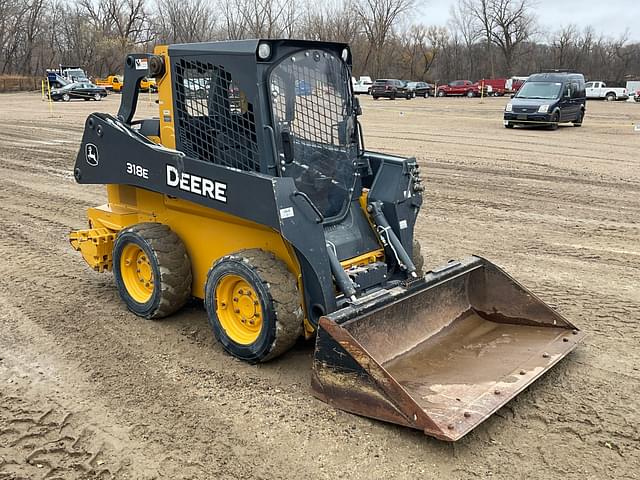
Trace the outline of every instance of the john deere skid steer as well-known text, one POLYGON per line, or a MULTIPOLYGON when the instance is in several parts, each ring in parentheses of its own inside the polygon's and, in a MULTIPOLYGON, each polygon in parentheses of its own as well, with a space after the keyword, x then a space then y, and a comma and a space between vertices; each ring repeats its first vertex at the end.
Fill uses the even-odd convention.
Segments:
POLYGON ((345 44, 287 40, 249 40, 156 47, 154 54, 130 54, 126 59, 124 89, 118 115, 95 113, 89 116, 73 174, 80 184, 107 184, 108 203, 88 210, 89 229, 71 233, 71 244, 95 271, 112 271, 122 299, 130 310, 143 318, 162 318, 178 310, 192 297, 203 299, 213 333, 228 353, 247 362, 265 362, 287 351, 299 337, 316 338, 312 378, 313 395, 337 407, 358 414, 413 427, 444 440, 458 440, 571 351, 584 334, 491 262, 475 256, 425 272, 413 229, 422 203, 420 170, 414 158, 404 158, 367 151, 358 117, 362 111, 351 90, 351 52, 345 44), (147 76, 157 79, 159 118, 134 120, 139 82, 147 76))

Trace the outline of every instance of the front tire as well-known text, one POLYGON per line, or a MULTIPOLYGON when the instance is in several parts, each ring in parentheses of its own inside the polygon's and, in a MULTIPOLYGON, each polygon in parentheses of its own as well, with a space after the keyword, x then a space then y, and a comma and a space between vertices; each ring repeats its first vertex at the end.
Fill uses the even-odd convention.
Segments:
POLYGON ((62 96, 62 100, 65 102, 69 102, 71 98, 69 94, 67 93, 66 93, 62 96))
POLYGON ((470 91, 467 92, 466 96, 469 98, 473 98, 475 96, 474 92, 470 90, 470 91))
POLYGON ((166 225, 158 223, 139 223, 121 231, 114 242, 113 255, 113 269, 115 281, 121 297, 129 310, 141 317, 149 319, 162 318, 180 309, 191 297, 192 280, 191 265, 183 243, 177 235, 166 225))
POLYGON ((102 96, 98 93, 94 94, 94 100, 96 101, 100 101, 102 100, 102 96))
POLYGON ((555 112, 552 117, 551 122, 548 126, 549 131, 550 130, 557 130, 559 126, 560 119, 560 115, 559 112, 555 112))
POLYGON ((437 96, 440 97, 445 97, 446 95, 447 94, 443 91, 438 91, 437 96))
POLYGON ((295 275, 288 270, 286 264, 272 253, 257 249, 252 249, 225 256, 215 262, 209 272, 205 288, 205 304, 210 324, 216 337, 226 352, 237 358, 252 363, 265 362, 278 356, 290 349, 303 332, 303 314, 295 275))
POLYGON ((504 126, 506 127, 504 128, 513 129, 514 127, 514 123, 509 121, 507 121, 504 126))

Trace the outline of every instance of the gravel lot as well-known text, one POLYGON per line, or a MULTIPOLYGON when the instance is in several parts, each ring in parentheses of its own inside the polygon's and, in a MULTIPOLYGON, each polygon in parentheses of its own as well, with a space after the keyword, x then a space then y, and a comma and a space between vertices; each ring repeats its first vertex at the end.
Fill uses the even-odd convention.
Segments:
MULTIPOLYGON (((590 102, 583 128, 562 127, 555 131, 502 128, 501 111, 507 99, 434 98, 390 101, 362 97, 366 143, 369 149, 418 157, 427 191, 417 233, 430 267, 473 253, 492 259, 589 334, 585 342, 548 374, 461 441, 453 445, 425 437, 421 433, 337 411, 310 396, 309 383, 313 344, 303 342, 278 361, 259 366, 246 365, 226 355, 213 340, 202 305, 196 302, 162 322, 143 321, 127 311, 119 299, 111 275, 91 272, 66 241, 69 230, 85 227, 85 209, 106 201, 104 187, 76 185, 71 173, 86 116, 94 110, 116 112, 120 97, 112 95, 102 102, 54 103, 52 116, 38 94, 0 94, 0 474, 0 479, 90 479, 330 478, 525 479, 534 478, 640 478, 640 135, 632 126, 640 121, 640 104, 590 102)), ((157 107, 144 95, 138 112, 151 115, 157 107)))

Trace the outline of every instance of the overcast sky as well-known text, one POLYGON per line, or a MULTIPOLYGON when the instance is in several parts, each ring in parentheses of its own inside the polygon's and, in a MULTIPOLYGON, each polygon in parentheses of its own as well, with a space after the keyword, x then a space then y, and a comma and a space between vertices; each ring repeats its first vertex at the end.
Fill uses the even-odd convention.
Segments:
MULTIPOLYGON (((560 26, 573 23, 581 27, 591 24, 597 32, 607 36, 618 37, 628 28, 630 33, 629 38, 633 41, 640 41, 640 1, 636 0, 535 0, 536 7, 535 11, 538 17, 539 26, 545 31, 556 31, 560 26)), ((458 2, 454 0, 426 0, 425 5, 422 9, 422 21, 426 24, 444 25, 448 21, 450 7, 458 2)))

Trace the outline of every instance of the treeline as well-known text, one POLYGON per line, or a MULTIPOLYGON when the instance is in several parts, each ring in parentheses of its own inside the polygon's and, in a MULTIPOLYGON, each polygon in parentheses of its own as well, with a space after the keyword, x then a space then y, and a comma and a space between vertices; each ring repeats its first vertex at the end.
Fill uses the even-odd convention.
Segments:
POLYGON ((124 55, 132 51, 150 51, 155 44, 250 38, 300 38, 349 42, 354 54, 354 74, 441 82, 460 78, 471 79, 524 75, 547 68, 567 68, 583 72, 589 78, 622 83, 628 78, 640 76, 640 44, 630 42, 626 35, 613 38, 596 33, 593 28, 568 25, 554 32, 545 32, 540 29, 530 0, 460 0, 450 13, 450 21, 446 27, 437 27, 411 21, 417 18, 428 18, 428 8, 434 8, 435 1, 426 6, 418 0, 330 0, 322 2, 305 0, 0 0, 0 74, 42 75, 45 69, 63 63, 83 66, 90 75, 100 76, 121 71, 124 55))

